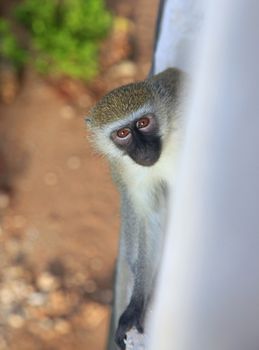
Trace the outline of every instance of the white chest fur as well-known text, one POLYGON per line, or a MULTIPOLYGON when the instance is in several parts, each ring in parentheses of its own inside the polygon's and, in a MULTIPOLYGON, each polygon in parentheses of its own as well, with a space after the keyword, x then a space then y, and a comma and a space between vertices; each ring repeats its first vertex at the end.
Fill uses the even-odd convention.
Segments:
POLYGON ((163 151, 158 161, 154 165, 149 167, 141 166, 137 164, 126 155, 123 161, 126 170, 123 177, 129 191, 131 198, 135 205, 144 215, 149 213, 153 206, 154 201, 153 199, 154 189, 161 183, 165 183, 170 186, 174 185, 176 170, 176 166, 179 150, 179 140, 178 133, 174 132, 171 137, 163 151), (150 206, 146 204, 150 204, 150 206))

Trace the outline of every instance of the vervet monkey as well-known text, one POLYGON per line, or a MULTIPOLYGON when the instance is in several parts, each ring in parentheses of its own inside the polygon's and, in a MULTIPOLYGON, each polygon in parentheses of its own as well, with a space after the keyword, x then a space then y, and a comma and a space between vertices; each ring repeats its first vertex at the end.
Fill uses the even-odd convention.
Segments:
MULTIPOLYGON (((111 329, 116 342, 120 349, 125 349, 126 332, 135 327, 141 334, 144 329, 145 313, 154 288, 154 284, 162 252, 167 211, 168 186, 174 179, 173 162, 177 157, 179 146, 182 110, 180 101, 181 85, 185 74, 177 69, 171 68, 144 81, 131 84, 117 88, 103 97, 91 111, 87 123, 91 129, 93 141, 99 150, 107 156, 110 164, 113 178, 121 194, 121 233, 116 275, 114 306, 111 329)), ((114 349, 114 343, 110 342, 109 350, 114 349)))

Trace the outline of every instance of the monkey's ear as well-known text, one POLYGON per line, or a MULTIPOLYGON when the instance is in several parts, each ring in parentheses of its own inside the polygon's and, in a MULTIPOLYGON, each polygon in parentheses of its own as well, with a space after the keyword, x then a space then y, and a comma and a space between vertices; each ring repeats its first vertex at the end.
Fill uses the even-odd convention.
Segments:
POLYGON ((151 81, 156 82, 161 82, 171 80, 176 80, 178 81, 181 76, 182 75, 184 74, 180 69, 176 68, 167 68, 167 69, 150 78, 151 81))
POLYGON ((154 76, 150 79, 150 81, 154 89, 161 93, 165 92, 169 92, 173 89, 177 88, 181 80, 183 73, 182 71, 176 68, 169 68, 164 71, 154 76))
POLYGON ((86 116, 85 119, 85 123, 88 125, 86 126, 91 126, 92 124, 92 120, 91 116, 86 116))

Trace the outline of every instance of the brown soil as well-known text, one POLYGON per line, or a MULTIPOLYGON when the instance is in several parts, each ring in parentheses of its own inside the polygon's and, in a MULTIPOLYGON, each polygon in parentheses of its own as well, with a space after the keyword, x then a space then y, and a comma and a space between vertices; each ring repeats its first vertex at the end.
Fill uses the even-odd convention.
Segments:
MULTIPOLYGON (((98 97, 112 87, 144 77, 149 69, 155 13, 158 1, 142 0, 137 2, 128 0, 115 3, 115 10, 133 19, 135 24, 135 41, 139 47, 145 47, 135 55, 135 62, 129 61, 130 53, 119 58, 103 71, 103 75, 87 88, 80 83, 67 80, 45 81, 30 70, 26 74, 19 94, 11 104, 0 106, 0 295, 0 350, 61 350, 81 349, 98 350, 104 349, 112 296, 112 279, 117 246, 119 226, 119 197, 111 181, 106 161, 95 153, 89 143, 83 117, 98 97), (146 35, 136 35, 144 22, 149 29, 146 35)), ((127 45, 120 37, 110 42, 111 51, 115 52, 119 45, 127 45)))

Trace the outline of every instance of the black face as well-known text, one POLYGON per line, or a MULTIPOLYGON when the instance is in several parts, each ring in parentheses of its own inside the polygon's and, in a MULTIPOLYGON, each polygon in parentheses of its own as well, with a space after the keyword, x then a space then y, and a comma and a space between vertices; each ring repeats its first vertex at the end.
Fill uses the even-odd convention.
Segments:
POLYGON ((112 132, 111 138, 118 148, 122 149, 129 156, 137 163, 144 166, 152 166, 159 159, 161 152, 161 141, 160 137, 158 133, 159 131, 158 124, 154 115, 152 114, 146 114, 140 118, 130 123, 119 129, 112 132))

